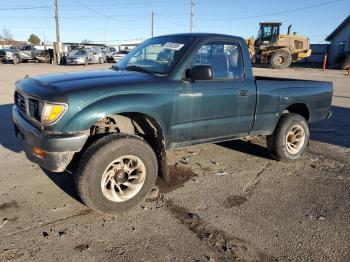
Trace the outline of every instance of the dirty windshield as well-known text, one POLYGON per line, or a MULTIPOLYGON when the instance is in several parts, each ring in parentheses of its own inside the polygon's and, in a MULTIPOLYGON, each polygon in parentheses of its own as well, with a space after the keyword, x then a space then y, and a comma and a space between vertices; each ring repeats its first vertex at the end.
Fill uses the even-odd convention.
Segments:
POLYGON ((85 55, 86 53, 86 51, 84 50, 80 50, 75 53, 77 55, 85 55))
POLYGON ((177 36, 167 36, 163 37, 159 37, 150 39, 144 42, 131 51, 127 56, 118 63, 118 68, 121 69, 144 72, 154 74, 168 74, 183 55, 193 41, 195 37, 177 36))

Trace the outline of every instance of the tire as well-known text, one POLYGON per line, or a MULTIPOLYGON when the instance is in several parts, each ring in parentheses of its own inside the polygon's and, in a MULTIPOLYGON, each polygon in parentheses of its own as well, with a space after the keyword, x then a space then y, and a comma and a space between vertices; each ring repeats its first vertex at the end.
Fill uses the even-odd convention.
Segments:
POLYGON ((20 60, 18 55, 14 55, 13 60, 13 64, 16 65, 20 63, 20 60))
POLYGON ((270 59, 270 64, 272 68, 277 69, 284 69, 290 66, 291 64, 292 58, 290 53, 286 51, 282 50, 280 50, 273 53, 270 59))
POLYGON ((88 58, 85 58, 84 65, 87 66, 88 66, 89 63, 88 58))
POLYGON ((267 136, 267 147, 270 154, 274 159, 284 161, 290 161, 299 159, 305 152, 308 146, 310 137, 310 133, 308 124, 305 118, 300 115, 292 113, 282 115, 272 135, 267 136))
POLYGON ((87 149, 80 160, 76 181, 76 185, 78 193, 84 203, 90 208, 100 213, 107 214, 115 214, 125 212, 144 200, 151 191, 155 183, 158 172, 158 165, 156 156, 149 144, 139 138, 122 136, 113 134, 106 136, 98 140, 87 149), (133 162, 129 165, 124 166, 129 169, 136 168, 137 171, 132 171, 127 175, 120 166, 124 161, 124 157, 133 158, 133 162), (122 182, 129 185, 131 183, 134 187, 126 187, 122 182), (115 171, 111 165, 115 160, 118 160, 114 166, 115 171), (130 178, 136 175, 136 179, 130 178), (116 194, 119 198, 113 198, 116 194), (139 170, 135 167, 140 166, 139 170), (123 159, 121 163, 119 159, 123 159), (114 170, 108 172, 106 170, 114 170), (118 190, 122 187, 122 191, 118 190), (112 189, 112 182, 114 183, 112 189))

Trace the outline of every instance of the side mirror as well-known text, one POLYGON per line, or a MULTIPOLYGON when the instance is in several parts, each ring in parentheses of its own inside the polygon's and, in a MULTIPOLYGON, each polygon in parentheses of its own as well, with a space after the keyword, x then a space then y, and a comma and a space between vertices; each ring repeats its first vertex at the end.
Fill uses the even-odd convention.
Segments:
POLYGON ((211 66, 209 65, 198 65, 191 68, 192 69, 187 69, 185 75, 187 79, 194 80, 211 80, 212 78, 212 73, 211 66))

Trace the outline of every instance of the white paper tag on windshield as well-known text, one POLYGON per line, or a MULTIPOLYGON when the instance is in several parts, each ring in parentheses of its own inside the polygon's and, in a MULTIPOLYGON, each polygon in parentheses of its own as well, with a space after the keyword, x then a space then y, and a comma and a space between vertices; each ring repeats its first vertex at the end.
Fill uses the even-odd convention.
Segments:
POLYGON ((179 51, 184 45, 185 44, 178 43, 168 42, 164 44, 164 47, 168 49, 179 51))

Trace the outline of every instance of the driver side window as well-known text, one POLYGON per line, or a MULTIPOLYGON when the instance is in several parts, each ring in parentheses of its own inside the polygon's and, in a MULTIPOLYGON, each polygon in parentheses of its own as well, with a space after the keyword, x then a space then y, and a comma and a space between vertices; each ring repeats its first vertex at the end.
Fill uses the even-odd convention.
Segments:
POLYGON ((191 68, 198 65, 209 65, 212 71, 213 79, 239 79, 243 77, 243 70, 242 57, 239 45, 235 42, 219 41, 210 42, 202 46, 198 51, 193 59, 191 63, 191 68))

